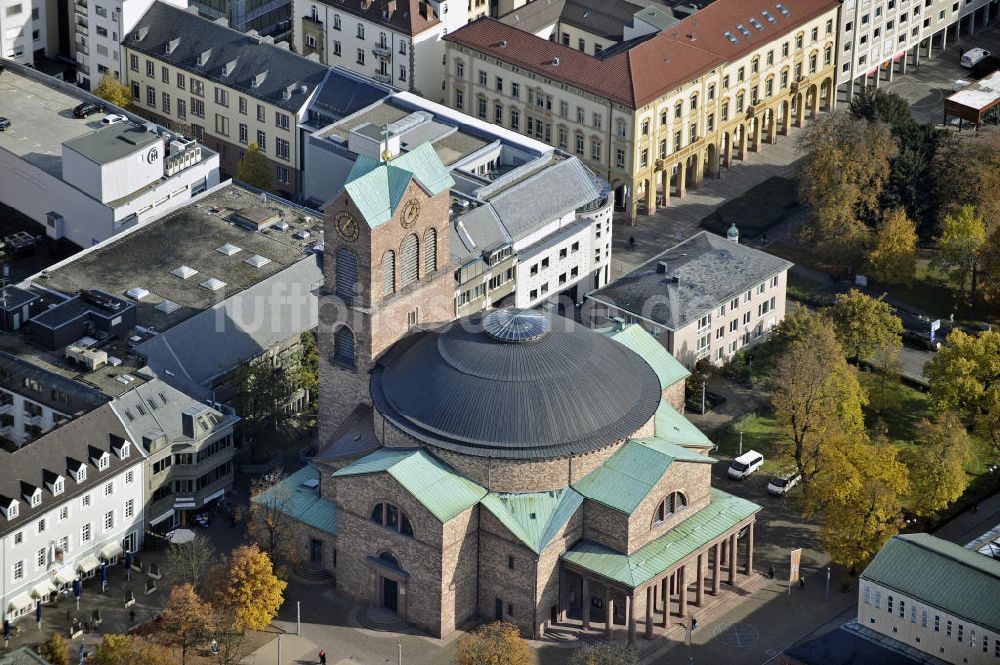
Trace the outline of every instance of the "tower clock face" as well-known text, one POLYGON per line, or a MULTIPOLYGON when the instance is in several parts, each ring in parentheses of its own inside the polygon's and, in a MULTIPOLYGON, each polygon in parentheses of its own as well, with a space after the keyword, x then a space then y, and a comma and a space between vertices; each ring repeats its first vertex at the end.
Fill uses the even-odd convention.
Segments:
POLYGON ((414 226, 420 214, 420 202, 416 199, 410 199, 404 204, 400 220, 402 228, 408 229, 414 226))
POLYGON ((342 211, 337 213, 334 219, 336 229, 340 237, 346 241, 352 242, 358 238, 359 230, 357 222, 353 216, 348 211, 342 211))

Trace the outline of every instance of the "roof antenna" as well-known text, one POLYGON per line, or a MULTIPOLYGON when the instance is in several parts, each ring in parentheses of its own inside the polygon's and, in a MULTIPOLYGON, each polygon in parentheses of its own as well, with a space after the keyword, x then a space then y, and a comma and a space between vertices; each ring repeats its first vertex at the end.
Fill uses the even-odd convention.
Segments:
POLYGON ((393 156, 389 146, 389 138, 391 133, 388 122, 386 122, 383 127, 381 134, 383 141, 383 151, 381 155, 384 162, 390 162, 393 156))

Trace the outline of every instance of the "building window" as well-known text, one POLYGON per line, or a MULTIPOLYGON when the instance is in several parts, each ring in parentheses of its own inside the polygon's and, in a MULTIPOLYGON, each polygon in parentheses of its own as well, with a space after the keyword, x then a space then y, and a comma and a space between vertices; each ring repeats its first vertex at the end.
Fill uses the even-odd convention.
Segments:
POLYGON ((23 579, 24 572, 24 568, 23 561, 18 561, 13 564, 12 569, 12 580, 17 581, 23 579))
POLYGON ((665 521, 666 519, 687 507, 687 501, 686 496, 681 492, 677 491, 669 494, 661 501, 654 512, 653 525, 657 525, 665 521))
POLYGON ((150 78, 155 78, 155 65, 152 60, 146 59, 146 76, 150 78))
POLYGON ((243 144, 248 144, 248 127, 246 123, 239 123, 239 142, 243 144))
POLYGON ((275 115, 275 125, 280 129, 284 130, 288 130, 290 126, 290 122, 289 117, 286 113, 276 112, 275 115))
POLYGON ((185 76, 182 72, 177 72, 176 77, 176 84, 178 89, 185 90, 185 76))
POLYGON ((187 113, 186 112, 186 101, 183 99, 177 99, 177 114, 178 118, 186 118, 187 113))
POLYGON ((91 523, 85 523, 81 528, 81 543, 85 543, 90 542, 92 534, 91 529, 91 523))
POLYGON ((355 363, 355 342, 353 332, 347 325, 340 327, 335 334, 334 343, 335 343, 334 354, 334 360, 338 363, 354 369, 355 363))
POLYGON ((130 68, 133 71, 139 72, 139 60, 138 55, 134 54, 130 54, 129 58, 130 68))
MULTIPOLYGON (((455 106, 456 110, 464 110, 464 91, 460 89, 455 89, 455 106)), ((512 111, 512 127, 517 128, 513 121, 513 117, 514 111, 512 111)))
POLYGON ((337 251, 336 256, 335 277, 336 281, 335 288, 335 295, 349 305, 354 304, 358 275, 358 257, 350 248, 340 247, 337 251))
POLYGON ((108 511, 104 517, 104 530, 106 531, 110 530, 114 528, 114 511, 108 511))
POLYGON ((196 117, 203 118, 205 117, 204 103, 201 99, 197 99, 191 98, 191 114, 196 117))
POLYGON ((418 240, 416 234, 409 234, 403 241, 400 248, 401 260, 400 286, 404 287, 418 280, 419 253, 418 240))
POLYGON ((397 532, 405 536, 412 538, 414 534, 412 524, 410 520, 400 508, 394 504, 388 503, 378 503, 372 510, 370 521, 397 532))
POLYGON ((128 499, 125 504, 124 511, 124 515, 126 519, 132 519, 134 515, 134 499, 128 499))
POLYGON ((154 109, 156 108, 156 93, 155 89, 151 86, 146 86, 146 105, 154 109))
POLYGON ((395 251, 388 250, 384 253, 382 261, 383 283, 383 295, 392 295, 395 291, 395 251))
POLYGON ((266 133, 262 130, 257 130, 256 142, 258 146, 262 152, 266 151, 266 133))
POLYGON ((281 138, 277 138, 275 144, 276 155, 279 159, 288 160, 290 159, 290 143, 286 140, 281 138))
POLYGON ((341 17, 335 13, 334 18, 333 25, 333 29, 339 31, 341 30, 341 17))
POLYGON ((600 140, 596 138, 592 138, 591 143, 591 160, 596 162, 601 160, 602 155, 601 144, 600 140))
POLYGON ((190 91, 192 95, 199 97, 204 97, 204 82, 199 79, 191 78, 189 82, 190 84, 190 91))
POLYGON ((624 149, 618 148, 616 151, 616 166, 619 168, 624 168, 625 164, 625 153, 624 149))
POLYGON ((114 487, 113 482, 107 482, 104 487, 104 496, 112 496, 114 491, 114 487))
POLYGON ((225 136, 229 136, 229 118, 221 114, 216 114, 215 121, 215 129, 216 133, 225 136))
POLYGON ((364 24, 358 22, 356 33, 357 38, 364 39, 365 35, 365 31, 364 24))

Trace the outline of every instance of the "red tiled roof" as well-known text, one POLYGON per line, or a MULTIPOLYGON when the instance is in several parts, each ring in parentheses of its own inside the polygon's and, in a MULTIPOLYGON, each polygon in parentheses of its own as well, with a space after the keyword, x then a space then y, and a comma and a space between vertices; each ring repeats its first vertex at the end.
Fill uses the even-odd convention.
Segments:
POLYGON ((717 0, 711 4, 672 27, 628 49, 603 58, 596 57, 523 31, 489 18, 480 19, 446 36, 447 40, 550 78, 561 81, 633 108, 639 108, 665 93, 728 61, 736 59, 768 42, 792 31, 805 22, 837 6, 840 0, 782 0, 781 4, 790 14, 786 17, 772 0, 717 0), (741 23, 750 33, 749 38, 738 30, 741 23), (773 25, 762 13, 766 11, 776 20, 773 25), (763 28, 757 30, 750 21, 752 16, 763 28), (736 40, 735 44, 725 35, 729 31, 736 40))
POLYGON ((441 22, 432 5, 422 0, 320 0, 327 5, 411 36, 416 35, 441 22))

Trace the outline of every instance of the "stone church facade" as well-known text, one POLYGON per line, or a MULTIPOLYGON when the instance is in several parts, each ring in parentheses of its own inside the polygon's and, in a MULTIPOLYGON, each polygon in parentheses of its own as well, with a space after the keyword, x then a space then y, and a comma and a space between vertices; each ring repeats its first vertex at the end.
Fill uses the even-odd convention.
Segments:
POLYGON ((758 506, 711 487, 711 442, 682 416, 685 370, 645 330, 618 322, 606 329, 592 331, 566 319, 532 311, 496 310, 453 321, 453 266, 449 264, 451 176, 426 144, 398 157, 378 161, 360 157, 344 189, 327 207, 320 345, 320 453, 268 497, 297 496, 281 505, 303 524, 303 559, 334 574, 337 592, 368 606, 383 608, 438 638, 476 619, 502 619, 518 625, 528 637, 541 637, 552 624, 568 622, 612 636, 617 629, 652 638, 670 622, 753 571, 753 527, 758 506))

